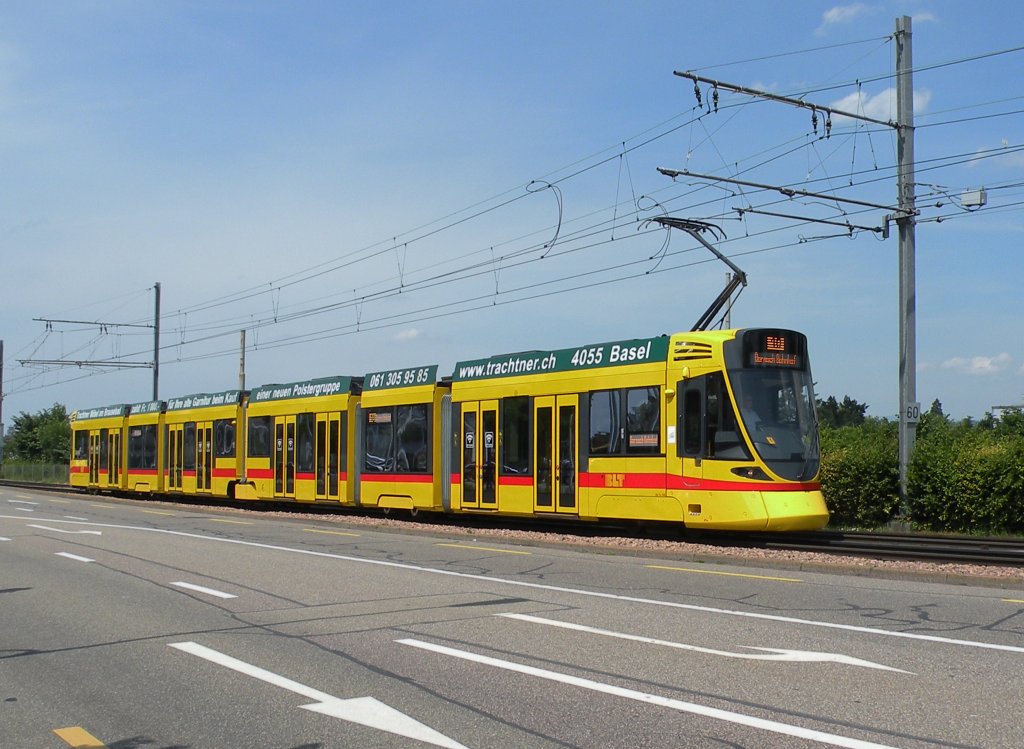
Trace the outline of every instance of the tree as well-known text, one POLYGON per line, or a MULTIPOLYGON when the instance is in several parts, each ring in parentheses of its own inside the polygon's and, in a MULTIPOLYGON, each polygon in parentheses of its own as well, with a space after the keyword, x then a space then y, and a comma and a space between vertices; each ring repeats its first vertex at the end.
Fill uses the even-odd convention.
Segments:
POLYGON ((1017 407, 1011 407, 1003 409, 996 426, 997 433, 1004 436, 1010 436, 1014 435, 1024 437, 1024 409, 1017 407))
POLYGON ((922 413, 916 429, 916 434, 919 439, 925 439, 942 433, 949 430, 953 424, 944 412, 940 399, 935 399, 928 410, 922 413))
POLYGON ((5 441, 4 452, 6 460, 52 463, 63 463, 69 459, 71 434, 68 412, 63 404, 55 404, 50 408, 31 414, 24 412, 13 418, 13 425, 5 441))
POLYGON ((848 426, 858 426, 864 424, 866 418, 867 404, 860 403, 846 395, 840 403, 834 396, 830 396, 825 400, 817 400, 817 411, 820 422, 825 426, 836 428, 848 426))

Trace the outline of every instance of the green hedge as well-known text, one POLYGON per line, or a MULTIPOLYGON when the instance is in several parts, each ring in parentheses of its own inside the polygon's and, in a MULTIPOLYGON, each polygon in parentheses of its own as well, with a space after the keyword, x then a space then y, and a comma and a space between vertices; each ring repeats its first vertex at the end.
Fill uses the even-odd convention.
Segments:
MULTIPOLYGON (((940 415, 927 414, 919 426, 914 454, 908 469, 907 521, 916 529, 940 532, 996 534, 1024 534, 1024 431, 1018 418, 1000 422, 988 417, 978 425, 968 421, 956 425, 940 415)), ((861 425, 822 430, 822 490, 832 516, 830 525, 838 527, 878 528, 899 515, 898 425, 885 419, 870 419, 861 425)))
POLYGON ((1024 533, 1024 437, 972 430, 957 430, 918 441, 908 475, 908 501, 911 519, 916 527, 934 531, 972 533, 1024 533))
POLYGON ((822 430, 822 447, 821 480, 823 493, 831 515, 831 525, 844 527, 873 528, 883 525, 895 515, 899 505, 898 434, 895 425, 882 421, 871 420, 862 425, 822 430))
POLYGON ((0 465, 0 478, 13 481, 21 481, 43 483, 65 484, 69 483, 69 464, 54 464, 38 462, 20 461, 6 461, 0 465))

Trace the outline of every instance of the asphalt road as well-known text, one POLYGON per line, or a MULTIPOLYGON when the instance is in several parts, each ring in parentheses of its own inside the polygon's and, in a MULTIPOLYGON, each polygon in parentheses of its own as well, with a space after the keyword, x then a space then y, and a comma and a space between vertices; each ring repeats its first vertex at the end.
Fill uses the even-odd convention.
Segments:
POLYGON ((1024 747, 1024 595, 1007 590, 667 559, 387 531, 334 519, 291 518, 0 488, 0 746, 13 749, 282 747, 287 749, 417 747, 598 747, 605 749, 704 747, 1024 747))

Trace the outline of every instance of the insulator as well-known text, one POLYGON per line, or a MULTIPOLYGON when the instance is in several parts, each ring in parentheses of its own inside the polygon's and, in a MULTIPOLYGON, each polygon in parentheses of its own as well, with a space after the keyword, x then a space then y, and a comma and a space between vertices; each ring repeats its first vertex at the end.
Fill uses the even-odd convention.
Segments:
POLYGON ((814 133, 817 134, 818 132, 818 116, 816 110, 812 110, 812 125, 814 133))
POLYGON ((701 92, 698 83, 694 80, 694 92, 698 105, 702 107, 703 105, 701 92))
POLYGON ((713 89, 713 94, 712 98, 713 100, 714 110, 717 114, 718 111, 719 95, 717 84, 713 89))

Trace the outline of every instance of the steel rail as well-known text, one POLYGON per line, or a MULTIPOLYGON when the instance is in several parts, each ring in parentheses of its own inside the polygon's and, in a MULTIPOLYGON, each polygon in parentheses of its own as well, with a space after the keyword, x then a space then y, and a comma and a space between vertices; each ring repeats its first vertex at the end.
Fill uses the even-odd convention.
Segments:
MULTIPOLYGON (((424 522, 462 527, 495 528, 575 536, 582 538, 623 537, 694 543, 715 547, 815 552, 835 556, 853 556, 878 559, 1024 567, 1024 537, 1004 536, 973 536, 944 534, 849 531, 781 532, 738 532, 683 529, 672 523, 586 522, 552 516, 524 518, 472 512, 447 515, 427 512, 412 516, 407 512, 395 511, 387 514, 390 519, 408 519, 411 526, 424 522)), ((159 495, 159 500, 192 505, 342 516, 345 512, 380 513, 380 511, 325 504, 286 502, 246 502, 190 495, 159 495)), ((68 493, 85 493, 80 489, 66 485, 0 480, 0 486, 68 493)), ((137 495, 114 493, 108 496, 144 501, 137 495)))

